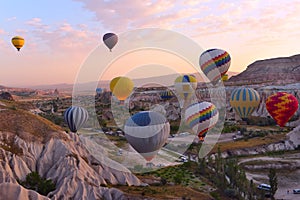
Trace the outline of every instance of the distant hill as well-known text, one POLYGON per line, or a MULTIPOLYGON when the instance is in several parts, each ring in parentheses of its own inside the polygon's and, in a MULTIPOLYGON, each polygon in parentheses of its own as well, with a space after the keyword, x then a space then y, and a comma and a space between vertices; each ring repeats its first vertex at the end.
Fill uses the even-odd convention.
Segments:
MULTIPOLYGON (((159 76, 155 77, 151 77, 143 78, 133 79, 134 82, 136 87, 159 85, 166 86, 170 86, 174 84, 174 80, 178 77, 178 74, 171 74, 169 75, 159 76)), ((32 86, 28 88, 39 90, 42 90, 57 89, 61 91, 70 92, 72 92, 73 88, 73 84, 69 84, 63 83, 62 84, 44 85, 32 86)), ((91 82, 83 83, 78 86, 81 88, 90 88, 97 84, 99 86, 97 87, 105 88, 109 89, 109 86, 110 80, 102 80, 97 82, 91 82)), ((194 73, 196 74, 194 74, 199 82, 203 81, 201 75, 194 73)), ((238 72, 228 72, 229 77, 233 76, 238 74, 238 72)))
POLYGON ((247 82, 248 84, 263 83, 269 82, 270 83, 280 84, 295 83, 300 81, 300 54, 289 57, 282 57, 256 61, 248 66, 245 71, 237 75, 233 76, 228 80, 231 82, 247 82))

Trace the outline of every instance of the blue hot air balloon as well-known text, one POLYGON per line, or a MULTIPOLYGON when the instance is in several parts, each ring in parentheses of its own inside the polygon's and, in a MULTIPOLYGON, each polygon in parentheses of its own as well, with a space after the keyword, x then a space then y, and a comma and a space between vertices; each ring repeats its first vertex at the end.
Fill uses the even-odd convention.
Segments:
POLYGON ((103 93, 103 89, 101 88, 96 88, 96 93, 99 94, 103 93))
POLYGON ((160 149, 166 142, 168 138, 170 131, 170 125, 165 116, 157 112, 151 111, 143 111, 135 114, 130 118, 126 121, 124 129, 125 136, 130 145, 148 161, 152 160, 160 149))
POLYGON ((161 99, 166 100, 170 99, 175 96, 174 95, 172 92, 173 91, 167 90, 163 90, 165 91, 161 91, 159 94, 161 98, 161 99))

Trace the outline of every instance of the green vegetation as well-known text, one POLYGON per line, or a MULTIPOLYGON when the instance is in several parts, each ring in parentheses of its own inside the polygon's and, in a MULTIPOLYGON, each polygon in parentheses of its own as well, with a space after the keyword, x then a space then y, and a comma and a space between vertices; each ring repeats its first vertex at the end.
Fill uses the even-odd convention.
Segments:
POLYGON ((276 171, 275 169, 271 168, 270 168, 268 176, 269 178, 269 183, 271 187, 271 192, 270 190, 271 195, 271 199, 274 200, 275 200, 275 197, 274 196, 278 188, 277 178, 276 171))
POLYGON ((40 176, 37 172, 30 172, 26 177, 25 181, 20 182, 21 185, 28 189, 31 189, 37 191, 39 194, 44 195, 46 196, 49 192, 54 191, 56 188, 55 184, 49 179, 45 179, 41 177, 40 176))
POLYGON ((232 133, 237 131, 241 129, 240 128, 238 125, 225 123, 223 129, 222 128, 222 133, 232 133))

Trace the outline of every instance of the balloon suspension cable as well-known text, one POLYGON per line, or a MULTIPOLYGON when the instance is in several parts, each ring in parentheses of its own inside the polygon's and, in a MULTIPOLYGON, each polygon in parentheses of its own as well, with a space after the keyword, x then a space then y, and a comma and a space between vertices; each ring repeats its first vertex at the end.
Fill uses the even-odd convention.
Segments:
POLYGON ((110 49, 110 52, 112 52, 112 49, 110 49))

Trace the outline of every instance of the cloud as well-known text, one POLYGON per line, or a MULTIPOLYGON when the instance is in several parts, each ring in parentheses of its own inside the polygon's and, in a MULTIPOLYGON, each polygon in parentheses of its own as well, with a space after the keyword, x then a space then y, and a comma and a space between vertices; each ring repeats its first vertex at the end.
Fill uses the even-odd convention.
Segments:
POLYGON ((8 21, 12 21, 17 19, 17 17, 15 16, 5 19, 8 21))
POLYGON ((6 34, 6 32, 2 29, 0 29, 0 34, 6 34))
POLYGON ((134 28, 150 27, 158 27, 162 28, 173 27, 181 20, 187 20, 191 16, 195 15, 199 13, 203 10, 204 6, 198 5, 197 1, 180 1, 162 0, 152 1, 148 0, 144 1, 132 0, 126 0, 122 1, 122 4, 118 3, 115 1, 108 1, 86 0, 75 0, 83 3, 84 8, 94 13, 96 17, 96 20, 100 21, 103 26, 110 31, 121 32, 134 28))
POLYGON ((34 26, 41 26, 42 24, 42 20, 39 18, 32 18, 32 19, 27 21, 26 24, 34 26))

